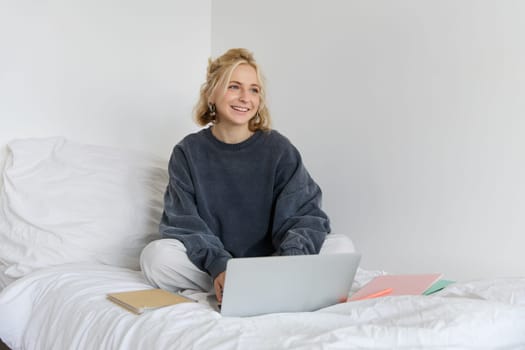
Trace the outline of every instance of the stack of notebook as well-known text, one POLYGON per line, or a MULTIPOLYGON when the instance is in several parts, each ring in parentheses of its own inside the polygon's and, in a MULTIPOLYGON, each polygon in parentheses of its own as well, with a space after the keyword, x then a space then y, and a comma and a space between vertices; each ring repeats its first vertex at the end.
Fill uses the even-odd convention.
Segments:
POLYGON ((384 296, 407 295, 429 295, 441 290, 453 282, 453 281, 441 279, 443 274, 404 274, 402 275, 385 275, 376 277, 351 296, 348 301, 354 301, 379 297, 384 296))

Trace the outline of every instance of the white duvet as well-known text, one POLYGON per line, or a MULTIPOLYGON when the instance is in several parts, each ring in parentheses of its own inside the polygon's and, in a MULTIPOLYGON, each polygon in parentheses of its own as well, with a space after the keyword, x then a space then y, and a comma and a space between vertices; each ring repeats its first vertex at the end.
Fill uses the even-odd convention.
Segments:
MULTIPOLYGON (((138 317, 106 300, 106 293, 149 288, 140 272, 103 265, 74 265, 58 266, 34 272, 11 284, 0 293, 0 338, 13 349, 274 349, 525 349, 525 278, 503 279, 456 284, 432 296, 395 296, 340 304, 311 313, 274 314, 247 318, 224 318, 207 304, 205 294, 195 294, 200 302, 182 304, 146 312, 138 317)), ((370 279, 373 273, 360 270, 355 283, 360 285, 370 279)))

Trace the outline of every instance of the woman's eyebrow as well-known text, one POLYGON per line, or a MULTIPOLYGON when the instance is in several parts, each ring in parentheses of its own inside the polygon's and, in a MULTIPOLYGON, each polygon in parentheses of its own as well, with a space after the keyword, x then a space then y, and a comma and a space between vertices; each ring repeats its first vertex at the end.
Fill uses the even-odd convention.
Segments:
MULTIPOLYGON (((238 81, 233 80, 229 82, 231 83, 230 84, 234 83, 236 84, 243 85, 242 83, 238 81)), ((255 83, 251 84, 249 85, 251 86, 260 87, 259 84, 255 83)))

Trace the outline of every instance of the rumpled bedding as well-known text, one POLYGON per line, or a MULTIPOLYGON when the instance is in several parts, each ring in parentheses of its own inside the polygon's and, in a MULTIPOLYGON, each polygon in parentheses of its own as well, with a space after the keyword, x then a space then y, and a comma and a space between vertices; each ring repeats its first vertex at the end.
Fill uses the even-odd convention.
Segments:
MULTIPOLYGON (((140 271, 100 264, 65 264, 36 271, 10 284, 0 294, 0 338, 13 349, 276 349, 525 349, 525 278, 506 278, 455 283, 442 291, 430 296, 393 296, 339 304, 313 312, 272 314, 243 318, 222 317, 209 301, 214 298, 204 293, 190 293, 197 303, 185 303, 146 312, 141 315, 131 313, 107 300, 106 293, 150 288, 140 271)), ((358 288, 380 272, 359 269, 353 289, 358 288)))

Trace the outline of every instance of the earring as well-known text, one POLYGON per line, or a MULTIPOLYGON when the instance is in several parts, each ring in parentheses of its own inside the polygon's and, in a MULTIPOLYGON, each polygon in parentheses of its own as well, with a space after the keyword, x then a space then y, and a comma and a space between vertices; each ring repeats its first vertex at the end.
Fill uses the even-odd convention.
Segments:
POLYGON ((255 121, 258 125, 261 121, 261 118, 259 112, 260 111, 257 111, 255 117, 255 121))
POLYGON ((216 105, 210 102, 208 104, 208 113, 211 119, 214 120, 215 120, 216 114, 216 105))

